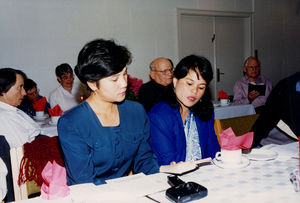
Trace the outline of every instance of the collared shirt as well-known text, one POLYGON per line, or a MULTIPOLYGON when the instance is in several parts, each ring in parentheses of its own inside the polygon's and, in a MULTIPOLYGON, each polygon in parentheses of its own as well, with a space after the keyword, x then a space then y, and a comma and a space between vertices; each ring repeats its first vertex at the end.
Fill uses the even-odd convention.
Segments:
POLYGON ((15 107, 10 105, 3 102, 0 102, 0 135, 6 136, 5 137, 11 148, 14 147, 21 146, 27 142, 30 142, 34 140, 36 136, 40 134, 41 130, 40 131, 40 126, 25 113, 21 110, 15 107))
POLYGON ((74 88, 76 87, 73 85, 72 92, 72 94, 67 91, 60 85, 59 87, 58 87, 50 93, 49 100, 49 101, 51 108, 54 108, 58 103, 63 112, 65 112, 69 110, 75 106, 80 103, 80 97, 78 88, 74 88))
MULTIPOLYGON (((239 104, 249 104, 250 102, 248 99, 248 84, 252 81, 247 77, 249 76, 244 75, 240 80, 235 83, 233 91, 234 93, 234 97, 233 102, 239 104)), ((264 83, 266 86, 265 96, 259 96, 252 101, 252 103, 255 108, 260 106, 264 105, 272 89, 272 82, 264 77, 262 76, 258 76, 256 83, 258 84, 260 83, 264 83)))

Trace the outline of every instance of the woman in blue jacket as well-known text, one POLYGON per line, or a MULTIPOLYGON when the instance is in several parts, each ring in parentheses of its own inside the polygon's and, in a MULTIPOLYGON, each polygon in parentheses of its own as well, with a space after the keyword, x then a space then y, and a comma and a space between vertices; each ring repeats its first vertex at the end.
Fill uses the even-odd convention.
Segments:
POLYGON ((213 105, 210 98, 208 87, 209 82, 212 80, 213 76, 212 68, 210 63, 206 58, 194 55, 190 55, 182 59, 176 67, 174 71, 173 85, 170 89, 164 100, 153 107, 149 113, 151 134, 152 149, 157 157, 159 165, 167 165, 175 162, 196 160, 209 157, 214 157, 216 152, 219 151, 219 146, 214 129, 214 116, 213 105))
POLYGON ((145 111, 141 104, 131 101, 124 101, 126 95, 127 81, 127 69, 126 65, 130 62, 131 55, 127 48, 116 44, 112 41, 108 40, 98 39, 86 44, 79 54, 75 72, 78 77, 91 91, 91 95, 83 102, 70 110, 59 119, 58 126, 58 135, 64 155, 64 159, 67 172, 68 185, 91 182, 97 185, 105 183, 105 180, 119 177, 127 175, 132 168, 134 173, 142 172, 146 174, 155 173, 159 171, 157 161, 152 151, 150 143, 150 131, 149 120, 145 111))

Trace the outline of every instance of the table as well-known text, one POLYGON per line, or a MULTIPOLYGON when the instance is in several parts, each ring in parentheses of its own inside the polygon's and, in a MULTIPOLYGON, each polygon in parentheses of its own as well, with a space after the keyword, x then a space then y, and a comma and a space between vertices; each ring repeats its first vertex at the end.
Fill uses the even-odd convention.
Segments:
MULTIPOLYGON (((299 167, 299 152, 298 143, 297 142, 284 146, 274 145, 266 146, 265 149, 269 149, 275 151, 279 154, 276 159, 267 161, 250 161, 250 165, 244 168, 236 169, 223 169, 214 165, 204 166, 193 172, 180 177, 185 181, 193 181, 205 186, 208 190, 208 196, 195 202, 250 202, 271 202, 300 202, 300 193, 295 192, 292 185, 289 180, 289 175, 295 168, 299 167)), ((70 187, 70 195, 64 198, 50 201, 42 199, 39 197, 23 201, 25 202, 115 202, 154 202, 151 198, 158 202, 170 202, 165 197, 165 190, 170 187, 167 183, 167 174, 158 173, 153 175, 145 176, 140 174, 112 180, 107 184, 96 186, 90 183, 75 185, 70 187), (145 197, 146 193, 149 198, 145 197)))
POLYGON ((51 124, 50 119, 51 118, 48 118, 44 120, 35 120, 36 124, 37 122, 41 128, 41 134, 46 135, 50 137, 56 136, 58 135, 57 128, 57 124, 51 124))
POLYGON ((234 104, 230 103, 230 104, 226 106, 214 105, 215 107, 214 106, 215 119, 219 119, 230 118, 236 117, 249 115, 256 114, 254 107, 252 104, 234 104))

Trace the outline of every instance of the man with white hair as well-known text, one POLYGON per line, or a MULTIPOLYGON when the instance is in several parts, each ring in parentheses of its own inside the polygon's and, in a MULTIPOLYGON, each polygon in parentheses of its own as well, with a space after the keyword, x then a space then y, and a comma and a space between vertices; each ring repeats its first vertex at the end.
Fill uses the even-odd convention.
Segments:
POLYGON ((150 73, 149 73, 151 80, 140 87, 138 98, 139 102, 143 105, 146 111, 149 112, 152 107, 156 104, 161 101, 168 87, 171 83, 173 78, 173 64, 171 60, 166 58, 160 57, 152 61, 150 65, 150 73))

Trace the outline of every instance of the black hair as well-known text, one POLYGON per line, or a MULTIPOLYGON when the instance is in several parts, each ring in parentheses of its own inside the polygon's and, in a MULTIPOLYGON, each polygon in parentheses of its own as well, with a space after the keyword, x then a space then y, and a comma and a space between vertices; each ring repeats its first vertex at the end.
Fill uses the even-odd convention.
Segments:
POLYGON ((79 53, 78 58, 77 64, 75 68, 75 73, 81 82, 87 85, 87 82, 96 82, 103 78, 116 74, 122 71, 125 66, 131 63, 131 54, 128 49, 124 46, 118 45, 112 40, 96 39, 86 44, 79 53))
POLYGON ((27 91, 33 89, 31 88, 37 87, 37 85, 32 79, 26 78, 28 79, 24 80, 24 89, 27 93, 27 91))
POLYGON ((16 81, 16 75, 18 74, 22 76, 24 80, 27 78, 26 74, 20 70, 18 70, 10 68, 1 68, 0 71, 0 96, 3 96, 3 92, 4 93, 8 92, 13 85, 15 85, 16 81))
MULTIPOLYGON (((189 108, 193 112, 195 116, 198 116, 201 120, 206 121, 210 120, 212 117, 213 110, 213 105, 211 101, 211 97, 208 85, 213 78, 213 73, 211 65, 209 61, 205 58, 201 56, 193 55, 189 55, 184 58, 179 62, 175 68, 174 73, 174 77, 178 79, 178 80, 184 78, 188 74, 189 70, 194 70, 198 77, 199 77, 197 70, 199 71, 202 77, 207 83, 206 88, 204 94, 201 98, 196 104, 189 108)), ((180 105, 175 94, 173 84, 168 87, 168 90, 166 96, 164 99, 172 108, 180 108, 180 105)))
POLYGON ((57 77, 61 78, 62 76, 63 75, 69 73, 73 75, 73 71, 70 65, 66 63, 64 63, 59 65, 56 67, 56 68, 55 72, 57 77))

